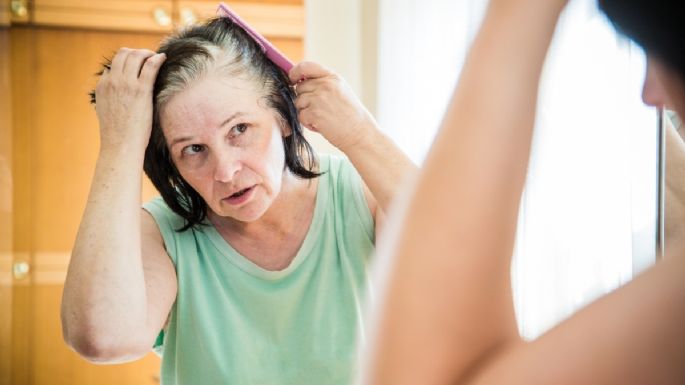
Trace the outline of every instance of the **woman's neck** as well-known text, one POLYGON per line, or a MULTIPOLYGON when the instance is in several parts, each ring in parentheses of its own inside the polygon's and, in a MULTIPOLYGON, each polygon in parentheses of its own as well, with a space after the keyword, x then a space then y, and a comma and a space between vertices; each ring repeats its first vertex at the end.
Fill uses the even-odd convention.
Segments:
POLYGON ((214 214, 209 218, 223 238, 242 256, 262 268, 271 271, 281 271, 289 266, 301 247, 312 223, 315 207, 318 178, 311 180, 297 179, 291 175, 285 176, 280 193, 264 215, 256 221, 248 222, 242 222, 229 218, 222 218, 214 214))

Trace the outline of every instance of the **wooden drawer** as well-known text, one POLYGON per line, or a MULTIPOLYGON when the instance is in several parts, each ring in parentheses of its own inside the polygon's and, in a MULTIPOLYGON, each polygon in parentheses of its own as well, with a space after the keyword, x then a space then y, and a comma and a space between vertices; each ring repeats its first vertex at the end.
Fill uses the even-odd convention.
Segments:
MULTIPOLYGON (((244 2, 231 1, 226 3, 248 23, 262 34, 268 37, 298 39, 302 39, 305 33, 304 6, 300 4, 281 2, 260 2, 256 1, 244 2)), ((194 1, 186 0, 178 2, 179 21, 181 25, 187 25, 216 16, 218 1, 194 1)))
POLYGON ((13 23, 19 24, 28 22, 28 8, 29 10, 28 0, 0 0, 0 27, 6 27, 13 23))
POLYGON ((41 25, 58 26, 93 29, 136 31, 165 32, 171 31, 173 27, 173 0, 113 0, 109 1, 99 0, 34 0, 34 4, 31 19, 34 24, 41 25))
POLYGON ((10 21, 10 0, 0 0, 0 27, 7 26, 9 25, 10 21))

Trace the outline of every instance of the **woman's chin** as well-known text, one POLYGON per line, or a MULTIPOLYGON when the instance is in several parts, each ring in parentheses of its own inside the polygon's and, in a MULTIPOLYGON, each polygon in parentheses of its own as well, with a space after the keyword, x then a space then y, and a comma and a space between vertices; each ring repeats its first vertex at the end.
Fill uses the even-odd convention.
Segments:
POLYGON ((255 213, 250 212, 248 213, 240 213, 233 215, 229 216, 233 219, 237 221, 247 223, 254 222, 258 220, 263 216, 263 212, 255 213))
POLYGON ((212 210, 216 216, 224 218, 229 218, 235 221, 248 223, 256 221, 262 217, 268 207, 264 208, 260 207, 263 205, 252 204, 236 208, 230 207, 226 207, 226 205, 221 205, 218 210, 212 210))

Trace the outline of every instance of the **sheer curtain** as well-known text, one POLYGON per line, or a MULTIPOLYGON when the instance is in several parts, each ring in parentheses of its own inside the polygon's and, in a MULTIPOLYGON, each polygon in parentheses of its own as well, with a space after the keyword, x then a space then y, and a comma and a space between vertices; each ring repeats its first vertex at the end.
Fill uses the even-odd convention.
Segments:
POLYGON ((428 150, 437 129, 471 41, 481 20, 486 4, 484 0, 379 0, 378 88, 377 115, 380 124, 415 162, 420 163, 428 150))
MULTIPOLYGON (((639 98, 644 69, 644 54, 618 36, 597 9, 594 0, 573 0, 563 15, 546 64, 540 89, 537 124, 527 182, 522 202, 512 273, 517 316, 523 337, 534 338, 596 297, 624 283, 653 259, 653 234, 656 209, 655 175, 656 171, 656 116, 654 110, 644 107, 639 98)), ((486 0, 379 0, 378 119, 380 124, 414 160, 420 163, 430 146, 467 51, 487 5, 486 0)))

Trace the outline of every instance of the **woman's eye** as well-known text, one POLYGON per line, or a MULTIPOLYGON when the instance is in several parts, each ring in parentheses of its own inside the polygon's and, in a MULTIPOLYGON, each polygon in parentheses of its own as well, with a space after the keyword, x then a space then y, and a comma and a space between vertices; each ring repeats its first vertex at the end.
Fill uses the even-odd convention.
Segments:
POLYGON ((243 123, 237 125, 232 128, 233 134, 236 136, 243 133, 247 130, 248 126, 247 124, 243 123))
POLYGON ((194 155, 203 151, 204 150, 204 146, 196 144, 193 144, 188 146, 184 147, 182 151, 183 155, 194 155))

